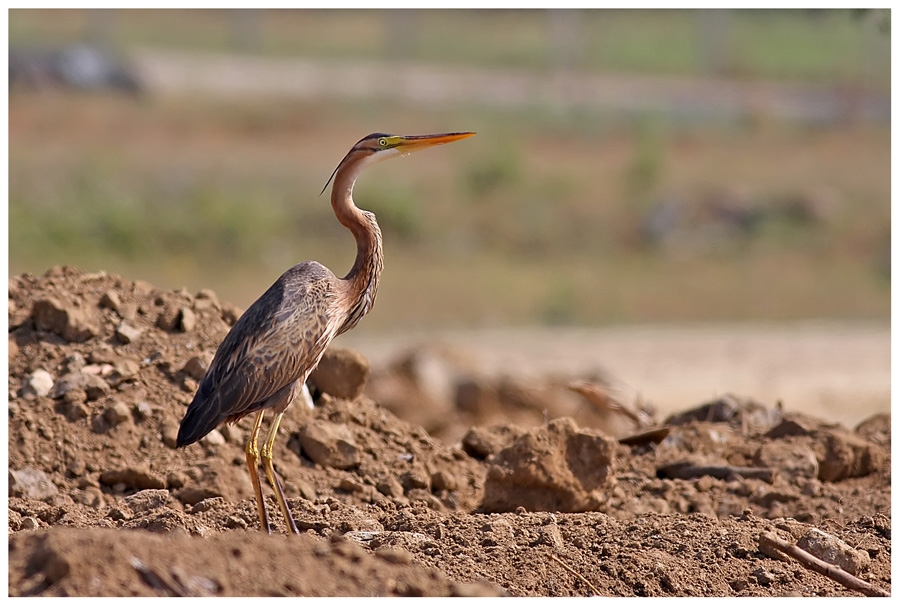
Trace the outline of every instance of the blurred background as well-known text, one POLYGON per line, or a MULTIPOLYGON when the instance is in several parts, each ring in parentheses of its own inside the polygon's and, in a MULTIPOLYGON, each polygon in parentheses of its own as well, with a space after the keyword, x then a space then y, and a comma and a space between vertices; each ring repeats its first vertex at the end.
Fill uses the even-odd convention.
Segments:
MULTIPOLYGON (((9 10, 9 271, 41 273, 56 263, 117 273, 167 288, 208 289, 244 308, 294 262, 315 258, 342 276, 351 266, 356 247, 319 191, 350 146, 372 131, 406 134, 474 130, 478 137, 368 170, 354 191, 357 204, 376 213, 384 233, 386 265, 377 306, 348 338, 350 344, 454 329, 485 336, 498 355, 534 351, 538 365, 550 363, 552 335, 598 334, 602 343, 626 345, 601 330, 630 325, 763 324, 792 344, 805 337, 785 331, 810 318, 864 339, 846 351, 876 351, 880 408, 889 401, 890 250, 890 12, 881 10, 29 10, 9 10), (531 351, 507 331, 535 329, 531 351)), ((752 330, 702 348, 712 359, 761 333, 752 330)), ((616 350, 601 355, 588 343, 582 352, 592 367, 615 365, 616 350)), ((635 349, 631 379, 644 367, 653 345, 635 349)), ((765 341, 767 347, 795 360, 785 343, 765 341)), ((821 358, 822 343, 802 341, 821 358)), ((770 356, 766 373, 783 364, 770 356)))

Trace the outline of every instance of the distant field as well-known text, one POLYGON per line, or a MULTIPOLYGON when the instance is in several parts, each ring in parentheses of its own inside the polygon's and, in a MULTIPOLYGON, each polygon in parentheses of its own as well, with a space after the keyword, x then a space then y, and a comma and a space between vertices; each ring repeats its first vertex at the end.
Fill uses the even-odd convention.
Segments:
POLYGON ((238 50, 273 56, 286 55, 347 59, 359 58, 392 60, 410 58, 429 62, 540 69, 562 65, 584 69, 657 74, 702 74, 715 69, 724 75, 749 78, 862 82, 890 88, 889 35, 878 34, 889 29, 889 16, 882 12, 843 10, 733 10, 725 12, 678 10, 590 10, 568 11, 526 10, 304 10, 229 11, 225 10, 15 10, 9 12, 10 45, 62 44, 83 41, 92 35, 126 49, 143 46, 188 50, 238 50))
MULTIPOLYGON (((200 96, 126 98, 113 95, 15 91, 9 103, 9 170, 10 272, 40 272, 63 262, 148 280, 166 288, 213 288, 223 297, 245 307, 284 270, 297 261, 315 258, 341 274, 350 267, 355 249, 348 233, 335 221, 322 186, 350 145, 368 132, 478 131, 474 139, 373 167, 354 190, 358 204, 377 213, 385 234, 386 268, 376 308, 358 330, 370 332, 414 328, 796 319, 800 318, 885 319, 890 316, 890 129, 850 122, 821 126, 773 122, 762 115, 729 123, 674 123, 650 112, 625 116, 588 108, 569 111, 539 106, 508 110, 462 104, 449 107, 367 100, 226 100, 200 96)), ((443 22, 430 13, 419 14, 411 49, 389 49, 383 40, 385 11, 261 13, 266 44, 259 53, 314 53, 326 57, 370 51, 369 58, 409 53, 421 61, 540 67, 545 56, 546 12, 454 12, 443 22), (336 27, 358 45, 328 46, 336 27), (477 57, 470 57, 474 39, 485 40, 477 57)), ((782 46, 788 62, 777 69, 752 68, 745 74, 853 81, 865 30, 851 13, 736 12, 730 21, 735 40, 758 49, 753 24, 768 23, 768 45, 805 45, 803 52, 782 46), (840 54, 818 47, 825 33, 845 50, 840 54), (799 73, 800 57, 813 57, 799 73)), ((216 11, 163 12, 114 11, 108 29, 121 44, 230 49, 230 12, 216 11)), ((582 28, 614 28, 602 44, 624 43, 624 32, 663 39, 698 27, 694 13, 671 11, 647 14, 586 12, 582 28)), ((94 12, 10 11, 10 42, 61 43, 82 37, 94 12)), ((589 43, 579 55, 587 68, 692 74, 701 64, 681 59, 675 42, 639 61, 623 47, 601 53, 589 43)))

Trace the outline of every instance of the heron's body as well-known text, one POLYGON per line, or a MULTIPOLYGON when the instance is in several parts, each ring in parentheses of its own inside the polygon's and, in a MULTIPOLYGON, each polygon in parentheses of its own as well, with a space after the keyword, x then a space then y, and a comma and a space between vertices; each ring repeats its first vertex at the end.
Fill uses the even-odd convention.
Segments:
POLYGON ((270 531, 257 470, 260 458, 289 528, 297 533, 272 462, 272 448, 282 415, 291 402, 303 393, 305 381, 334 337, 354 327, 374 304, 383 263, 381 232, 373 214, 355 207, 352 197, 353 184, 364 167, 383 158, 467 137, 474 133, 455 134, 403 137, 374 134, 363 139, 352 148, 333 174, 332 206, 338 220, 352 232, 357 244, 357 257, 349 273, 343 278, 336 277, 329 269, 314 261, 303 262, 286 271, 238 320, 223 340, 182 421, 177 438, 177 446, 185 446, 197 441, 224 422, 234 423, 253 412, 257 414, 247 449, 247 461, 253 483, 261 525, 266 531, 270 531), (262 449, 257 448, 263 413, 271 409, 275 416, 262 449))

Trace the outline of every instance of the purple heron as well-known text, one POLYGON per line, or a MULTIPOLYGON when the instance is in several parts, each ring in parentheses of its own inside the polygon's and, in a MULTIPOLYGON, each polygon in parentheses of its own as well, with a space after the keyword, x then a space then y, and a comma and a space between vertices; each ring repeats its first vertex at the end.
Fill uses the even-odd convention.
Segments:
POLYGON ((287 407, 298 397, 312 405, 304 383, 334 337, 354 327, 373 305, 383 264, 382 236, 374 214, 358 208, 351 197, 354 183, 364 168, 378 161, 470 137, 476 133, 463 132, 432 135, 400 136, 376 133, 365 137, 355 144, 336 168, 328 183, 333 181, 331 204, 337 220, 353 234, 357 245, 356 260, 345 278, 338 278, 324 266, 314 261, 302 262, 287 270, 235 323, 220 345, 180 425, 177 440, 178 448, 196 442, 222 423, 234 423, 252 413, 256 413, 246 451, 246 458, 254 491, 261 528, 272 533, 262 495, 258 466, 261 462, 288 528, 297 535, 299 531, 286 502, 281 481, 273 467, 273 448, 280 422, 287 407), (258 441, 265 410, 275 413, 261 448, 258 441))

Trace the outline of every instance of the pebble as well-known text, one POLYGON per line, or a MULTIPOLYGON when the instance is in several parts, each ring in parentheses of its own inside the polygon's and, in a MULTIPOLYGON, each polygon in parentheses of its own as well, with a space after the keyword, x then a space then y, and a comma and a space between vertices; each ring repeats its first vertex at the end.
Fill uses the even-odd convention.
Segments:
POLYGON ((126 403, 116 399, 113 404, 104 411, 104 418, 111 428, 131 420, 131 411, 129 407, 126 403))
POLYGON ((227 442, 221 432, 217 429, 214 429, 207 434, 207 435, 200 439, 201 444, 208 446, 219 446, 223 445, 227 442))
POLYGON ((143 513, 155 510, 165 506, 169 498, 169 491, 164 489, 145 489, 124 498, 125 502, 132 511, 136 513, 143 513))
POLYGON ((58 489, 47 474, 43 470, 27 467, 20 470, 9 470, 9 495, 14 496, 28 498, 38 500, 43 500, 58 494, 58 489))
POLYGON ((123 320, 117 327, 115 333, 119 340, 126 344, 132 343, 138 340, 143 331, 142 330, 131 325, 123 320))
POLYGON ((47 396, 50 392, 54 384, 54 380, 51 374, 45 370, 40 369, 35 371, 27 377, 21 391, 21 395, 26 397, 30 395, 41 397, 47 396))

